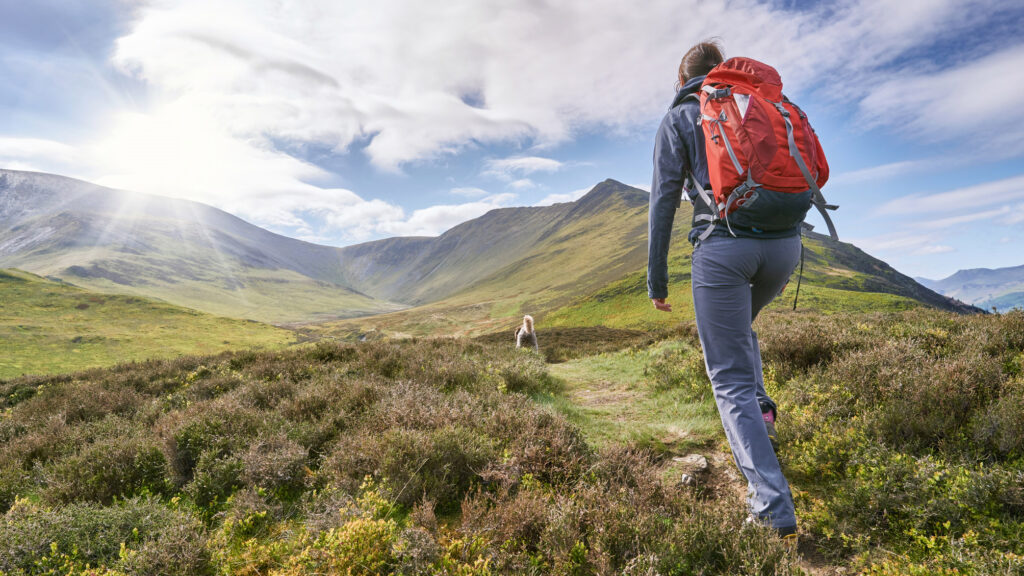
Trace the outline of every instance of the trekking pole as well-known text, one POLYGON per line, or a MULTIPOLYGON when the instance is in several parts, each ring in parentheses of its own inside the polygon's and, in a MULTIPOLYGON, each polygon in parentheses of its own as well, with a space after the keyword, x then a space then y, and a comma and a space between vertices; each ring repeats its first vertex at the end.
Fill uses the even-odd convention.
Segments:
POLYGON ((798 282, 794 299, 793 311, 796 311, 802 277, 802 275, 804 264, 804 247, 801 238, 800 268, 798 278, 798 282))

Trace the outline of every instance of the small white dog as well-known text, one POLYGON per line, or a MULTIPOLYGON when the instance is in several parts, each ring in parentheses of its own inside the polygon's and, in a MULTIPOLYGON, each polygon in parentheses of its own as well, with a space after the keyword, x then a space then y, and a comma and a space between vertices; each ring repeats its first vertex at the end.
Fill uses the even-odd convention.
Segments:
POLYGON ((533 318, 529 315, 525 315, 523 319, 523 324, 516 329, 515 336, 516 348, 532 345, 535 351, 539 351, 538 343, 534 327, 533 318))

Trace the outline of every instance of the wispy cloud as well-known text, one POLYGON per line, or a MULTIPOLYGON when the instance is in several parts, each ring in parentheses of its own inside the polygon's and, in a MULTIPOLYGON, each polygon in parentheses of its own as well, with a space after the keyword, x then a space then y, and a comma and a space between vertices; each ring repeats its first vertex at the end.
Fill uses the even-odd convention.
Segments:
POLYGON ((861 119, 871 125, 892 126, 907 131, 908 135, 943 141, 966 139, 990 153, 1006 157, 1024 153, 1024 44, 1018 44, 985 57, 942 71, 930 70, 918 73, 902 70, 875 86, 860 104, 861 119))
POLYGON ((476 202, 453 205, 438 205, 414 211, 412 215, 406 219, 379 223, 378 228, 384 233, 403 236, 418 235, 435 236, 463 222, 480 216, 492 210, 510 205, 517 197, 513 194, 498 194, 476 202))
MULTIPOLYGON (((284 6, 275 0, 183 0, 142 5, 131 32, 118 41, 115 62, 172 99, 186 94, 206 102, 235 135, 248 138, 264 135, 325 143, 343 151, 358 139, 368 138, 367 154, 377 166, 394 169, 405 163, 455 152, 470 144, 531 140, 541 145, 570 138, 580 127, 603 126, 633 129, 662 115, 679 58, 693 39, 719 34, 730 53, 752 55, 775 63, 795 91, 830 77, 830 92, 843 98, 867 76, 941 34, 961 29, 993 9, 993 0, 940 0, 894 4, 878 0, 862 0, 831 9, 787 10, 775 4, 735 3, 720 0, 646 4, 640 9, 630 3, 574 0, 552 4, 511 4, 497 0, 454 0, 440 5, 401 0, 365 4, 318 0, 284 6), (700 13, 701 18, 678 19, 682 13, 700 13)), ((912 114, 911 123, 924 124, 933 114, 919 107, 919 96, 906 96, 895 82, 881 86, 865 105, 867 110, 912 114)), ((929 84, 924 76, 910 83, 923 88, 942 86, 939 94, 967 93, 937 79, 929 84)), ((969 66, 944 80, 970 79, 969 66)), ((984 71, 1004 60, 982 62, 984 71)))
POLYGON ((994 220, 1001 216, 1009 215, 1010 211, 1010 206, 1004 206, 999 208, 957 216, 938 219, 931 219, 915 223, 914 226, 921 229, 928 229, 941 230, 964 224, 985 220, 994 220))
POLYGON ((1013 177, 938 193, 921 193, 904 196, 887 202, 876 211, 878 215, 949 212, 977 209, 988 209, 994 206, 1003 206, 1015 201, 1024 199, 1024 174, 1013 177))
POLYGON ((507 186, 509 189, 518 190, 527 190, 537 188, 538 185, 532 180, 528 178, 521 178, 508 183, 507 186))
POLYGON ((881 253, 887 252, 914 255, 932 255, 956 251, 953 247, 943 244, 939 235, 930 233, 924 234, 896 233, 851 240, 858 246, 870 252, 881 253))
POLYGON ((0 137, 0 167, 18 170, 60 172, 74 176, 81 167, 81 154, 77 148, 60 142, 44 139, 26 138, 0 137))
POLYGON ((924 160, 907 160, 894 162, 831 175, 828 183, 833 186, 886 180, 934 168, 949 160, 943 159, 926 159, 924 160))
POLYGON ((451 194, 458 196, 470 198, 480 198, 489 194, 487 191, 476 187, 457 187, 450 190, 451 194))
POLYGON ((483 174, 504 179, 511 179, 517 176, 524 176, 539 172, 556 172, 564 166, 563 162, 549 158, 533 156, 519 156, 506 158, 486 160, 484 167, 483 174))

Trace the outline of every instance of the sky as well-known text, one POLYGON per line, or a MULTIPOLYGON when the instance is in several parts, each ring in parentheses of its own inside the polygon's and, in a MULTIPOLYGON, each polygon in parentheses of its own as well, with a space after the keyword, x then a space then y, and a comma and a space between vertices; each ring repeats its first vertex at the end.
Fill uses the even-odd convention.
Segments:
MULTIPOLYGON (((807 112, 829 159, 832 177, 822 192, 841 208, 833 215, 840 237, 909 275, 940 279, 960 269, 1024 265, 1024 4, 1018 0, 857 0, 842 2, 723 0, 447 0, 443 2, 400 0, 0 0, 0 168, 58 173, 117 188, 166 195, 209 203, 283 235, 339 246, 398 235, 434 235, 495 208, 573 201, 606 177, 649 190, 654 134, 673 97, 679 59, 694 42, 717 37, 728 56, 754 57, 779 69, 787 95, 807 112)), ((824 227, 815 213, 808 222, 824 227)))

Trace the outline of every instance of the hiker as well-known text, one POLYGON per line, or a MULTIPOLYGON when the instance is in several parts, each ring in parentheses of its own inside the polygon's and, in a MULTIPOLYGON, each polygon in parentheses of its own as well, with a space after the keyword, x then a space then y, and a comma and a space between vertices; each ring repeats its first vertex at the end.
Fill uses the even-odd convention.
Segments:
MULTIPOLYGON (((694 247, 692 259, 692 293, 698 332, 720 416, 736 463, 747 480, 752 521, 758 521, 776 530, 779 535, 795 542, 796 520, 791 493, 774 451, 777 406, 764 389, 759 343, 751 325, 759 312, 783 290, 801 255, 800 223, 823 179, 811 189, 782 197, 759 188, 740 198, 740 204, 757 199, 762 208, 775 202, 802 203, 802 211, 780 226, 744 226, 749 210, 725 220, 721 212, 722 204, 709 197, 715 177, 721 185, 721 175, 710 176, 704 129, 697 121, 714 124, 725 117, 702 115, 699 95, 706 75, 724 61, 719 43, 710 40, 691 47, 680 62, 676 95, 658 130, 654 150, 654 168, 649 211, 648 295, 657 310, 672 311, 668 298, 668 255, 673 219, 685 187, 694 215, 688 238, 694 247)), ((801 130, 810 129, 801 111, 793 123, 801 130)), ((716 146, 721 146, 719 133, 711 133, 716 146)), ((746 113, 747 100, 743 101, 740 116, 746 113)), ((704 99, 719 97, 714 93, 704 99)), ((823 176, 827 180, 827 164, 823 176)))

